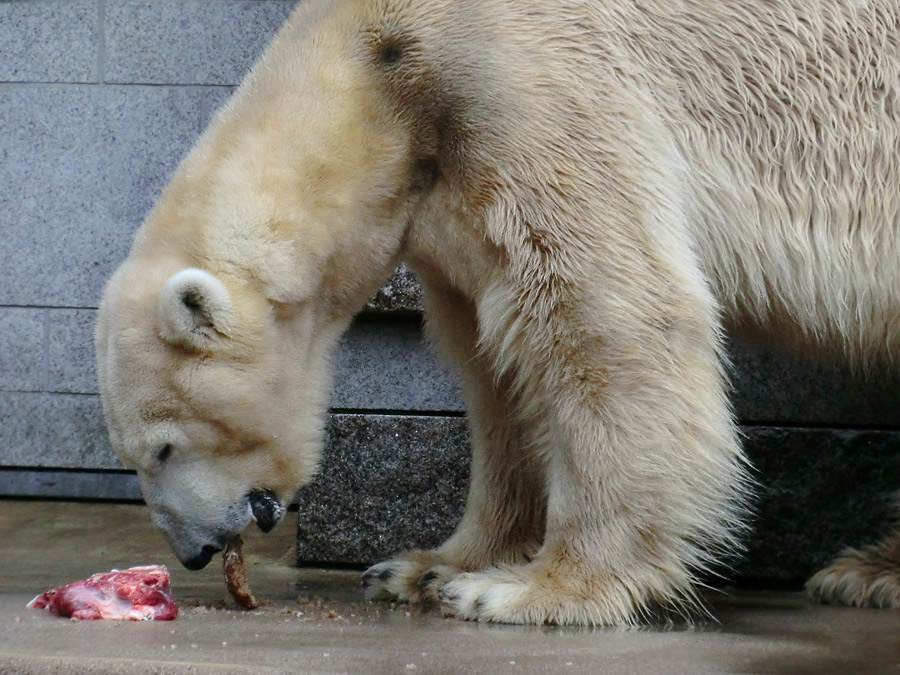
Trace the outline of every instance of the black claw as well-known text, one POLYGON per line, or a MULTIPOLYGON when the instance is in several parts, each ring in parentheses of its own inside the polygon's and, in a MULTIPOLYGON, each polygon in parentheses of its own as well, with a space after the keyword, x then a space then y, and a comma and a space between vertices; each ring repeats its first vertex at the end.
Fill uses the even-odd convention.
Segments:
POLYGON ((426 587, 438 578, 438 573, 434 571, 429 571, 420 578, 418 582, 418 586, 422 587, 426 587))
POLYGON ((459 596, 455 594, 447 593, 442 590, 440 593, 440 598, 442 602, 451 603, 456 602, 459 598, 459 596))
POLYGON ((366 571, 362 576, 361 583, 363 588, 367 588, 374 584, 375 580, 386 581, 393 577, 394 573, 390 568, 386 568, 379 573, 371 570, 366 571))
POLYGON ((476 600, 474 604, 476 611, 480 612, 484 607, 486 605, 487 601, 484 596, 479 596, 476 600))

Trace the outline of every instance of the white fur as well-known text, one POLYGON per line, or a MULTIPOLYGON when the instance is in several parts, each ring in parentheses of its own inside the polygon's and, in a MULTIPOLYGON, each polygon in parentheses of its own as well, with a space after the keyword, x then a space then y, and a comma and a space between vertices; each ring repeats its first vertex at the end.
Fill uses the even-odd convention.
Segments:
MULTIPOLYGON (((152 473, 153 444, 175 429, 183 436, 182 449, 226 495, 257 485, 287 494, 309 478, 319 459, 331 350, 352 316, 403 257, 415 267, 426 285, 428 333, 463 373, 473 444, 472 480, 465 514, 454 536, 434 551, 410 551, 366 574, 370 595, 435 600, 463 618, 518 623, 628 624, 658 605, 692 605, 699 573, 738 548, 748 487, 745 463, 726 394, 721 337, 725 327, 773 329, 780 338, 843 352, 862 363, 891 356, 900 337, 900 89, 900 7, 888 0, 747 0, 303 0, 253 71, 183 163, 136 238, 131 255, 105 291, 98 331, 98 368, 113 445, 144 474, 152 473), (228 328, 200 354, 185 353, 159 336, 192 334, 170 302, 161 325, 154 309, 170 276, 187 267, 201 267, 225 286, 232 304, 228 328)), ((180 482, 161 478, 152 485, 179 512, 169 537, 185 551, 207 536, 211 509, 193 509, 180 482)))

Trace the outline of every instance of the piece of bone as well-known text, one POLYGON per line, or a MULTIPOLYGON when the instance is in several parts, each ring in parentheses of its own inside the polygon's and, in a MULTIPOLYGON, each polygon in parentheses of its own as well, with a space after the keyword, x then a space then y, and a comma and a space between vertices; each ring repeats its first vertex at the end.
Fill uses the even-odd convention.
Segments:
POLYGON ((241 536, 236 536, 227 545, 223 554, 223 568, 226 585, 230 594, 239 605, 247 609, 255 609, 262 604, 253 594, 249 587, 242 552, 243 542, 241 536))

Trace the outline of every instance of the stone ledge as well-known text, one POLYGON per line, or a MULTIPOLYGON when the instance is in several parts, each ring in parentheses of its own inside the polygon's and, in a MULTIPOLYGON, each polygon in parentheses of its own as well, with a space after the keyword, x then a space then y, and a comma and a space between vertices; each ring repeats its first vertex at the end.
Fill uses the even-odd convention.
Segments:
POLYGON ((734 366, 732 400, 738 419, 742 422, 763 425, 819 425, 831 427, 900 427, 900 414, 897 403, 900 392, 900 369, 883 367, 873 369, 866 374, 854 372, 843 359, 806 358, 776 346, 731 339, 727 342, 728 351, 734 366))
POLYGON ((98 395, 82 395, 16 392, 0 392, 0 467, 79 469, 122 469, 120 464, 110 448, 98 395))
MULTIPOLYGON (((367 565, 411 547, 434 547, 450 535, 462 512, 468 479, 468 437, 464 419, 441 417, 393 417, 336 415, 329 426, 330 441, 319 477, 299 494, 298 562, 302 565, 342 564, 367 565)), ((757 467, 760 486, 746 554, 734 563, 730 579, 797 584, 833 557, 844 546, 872 542, 887 529, 891 516, 887 495, 897 488, 896 477, 900 475, 900 431, 862 431, 796 428, 745 427, 747 453, 757 467)))
MULTIPOLYGON (((784 352, 733 340, 728 344, 735 367, 733 399, 736 414, 743 423, 778 426, 784 424, 855 428, 900 426, 896 404, 900 390, 900 378, 887 370, 872 373, 868 381, 837 365, 801 361, 784 352)), ((369 410, 451 412, 463 412, 460 378, 454 368, 440 361, 423 340, 419 315, 405 313, 363 313, 341 340, 334 363, 334 387, 330 406, 340 410, 369 410)), ((48 330, 46 389, 53 392, 89 394, 96 392, 92 337, 95 312, 90 310, 0 308, 0 346, 13 357, 0 360, 0 391, 42 391, 45 374, 42 329, 45 311, 48 330)))
POLYGON ((135 473, 123 471, 85 471, 10 469, 0 467, 0 498, 31 498, 76 500, 143 501, 138 477, 135 473))
POLYGON ((333 378, 334 388, 331 395, 331 406, 336 409, 375 410, 398 412, 462 412, 463 408, 460 377, 452 367, 440 361, 422 336, 419 318, 406 319, 365 316, 357 319, 340 341, 333 366, 333 378))
MULTIPOLYGON (((806 358, 771 344, 761 344, 730 337, 726 345, 732 364, 732 400, 737 417, 744 423, 775 424, 781 423, 856 427, 867 426, 887 427, 900 424, 896 403, 900 390, 900 372, 887 368, 874 368, 868 373, 855 372, 839 359, 806 358)), ((419 315, 425 309, 421 286, 411 269, 404 265, 400 267, 394 277, 366 306, 365 313, 384 315, 394 314, 419 315)))
MULTIPOLYGON (((392 317, 365 316, 358 318, 339 342, 332 367, 334 384, 330 399, 332 408, 368 410, 458 412, 462 410, 461 383, 453 368, 441 362, 422 338, 420 322, 416 317, 392 317)), ((93 339, 96 310, 0 308, 0 394, 39 393, 94 395, 97 391, 93 339), (43 344, 46 323, 48 347, 46 353, 43 344)), ((0 464, 4 452, 0 446, 0 464)))
POLYGON ((45 341, 46 311, 42 309, 18 308, 0 308, 0 391, 40 391, 46 386, 45 367, 46 358, 45 341))

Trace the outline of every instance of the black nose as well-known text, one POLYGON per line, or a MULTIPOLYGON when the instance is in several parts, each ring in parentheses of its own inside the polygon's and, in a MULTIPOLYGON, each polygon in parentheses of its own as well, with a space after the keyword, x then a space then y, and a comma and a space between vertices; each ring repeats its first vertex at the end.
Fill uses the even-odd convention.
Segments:
POLYGON ((263 532, 267 533, 273 529, 283 516, 285 512, 285 506, 272 490, 258 490, 253 490, 248 494, 248 498, 252 514, 258 526, 263 532))
POLYGON ((214 554, 222 550, 221 547, 207 545, 203 547, 201 554, 187 561, 182 562, 183 566, 189 570, 196 571, 204 568, 209 564, 214 554))

